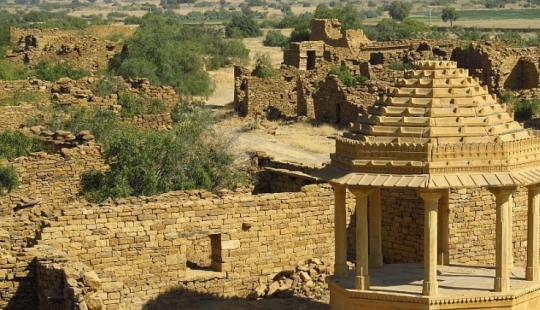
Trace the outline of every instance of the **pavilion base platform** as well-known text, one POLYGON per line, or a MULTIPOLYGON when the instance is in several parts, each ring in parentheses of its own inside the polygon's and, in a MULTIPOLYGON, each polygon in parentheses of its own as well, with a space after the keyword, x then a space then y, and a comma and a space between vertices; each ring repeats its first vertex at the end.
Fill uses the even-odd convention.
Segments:
POLYGON ((510 276, 510 290, 506 292, 495 292, 493 288, 494 284, 495 268, 478 266, 462 265, 437 266, 437 275, 439 291, 436 296, 422 296, 423 276, 423 264, 389 264, 379 268, 369 268, 371 286, 369 290, 359 291, 354 289, 354 279, 356 270, 351 270, 347 279, 338 279, 333 276, 327 277, 330 293, 330 310, 358 310, 363 309, 388 310, 421 309, 500 309, 523 310, 540 309, 540 281, 526 281, 524 268, 514 268, 510 276))

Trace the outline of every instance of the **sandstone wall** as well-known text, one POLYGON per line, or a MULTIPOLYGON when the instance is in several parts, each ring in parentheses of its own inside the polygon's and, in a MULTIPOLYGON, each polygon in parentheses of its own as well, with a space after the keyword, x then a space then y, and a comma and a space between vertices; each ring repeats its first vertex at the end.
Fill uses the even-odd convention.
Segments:
MULTIPOLYGON (((0 128, 18 129, 21 124, 25 124, 28 119, 37 116, 43 112, 38 109, 37 105, 46 106, 50 105, 51 98, 59 104, 78 108, 83 107, 109 109, 117 112, 121 112, 121 107, 118 103, 118 93, 105 96, 99 96, 95 94, 98 81, 92 77, 86 77, 79 80, 72 80, 68 78, 63 78, 53 83, 32 78, 20 81, 0 81, 0 101, 12 98, 23 98, 19 94, 31 92, 35 98, 34 102, 29 103, 21 102, 13 102, 20 105, 0 106, 0 128)), ((150 102, 157 99, 162 101, 169 110, 173 109, 180 99, 179 95, 172 87, 151 85, 148 79, 143 78, 125 80, 118 76, 119 81, 125 85, 122 91, 134 94, 150 102)), ((173 121, 168 113, 159 115, 138 115, 123 121, 131 122, 144 129, 169 129, 173 121)))
POLYGON ((242 86, 244 94, 240 96, 245 99, 240 102, 236 102, 236 108, 241 114, 246 116, 261 115, 266 115, 270 107, 279 112, 282 116, 293 117, 297 115, 296 107, 297 103, 296 82, 296 77, 271 77, 267 78, 249 77, 245 77, 242 82, 242 86))
POLYGON ((157 296, 159 292, 176 286, 181 282, 189 282, 190 277, 208 277, 206 284, 190 288, 197 291, 227 296, 245 296, 260 283, 271 281, 276 274, 284 270, 289 270, 311 258, 317 258, 327 261, 333 260, 333 190, 327 185, 310 185, 295 193, 265 194, 254 196, 247 194, 222 193, 221 197, 202 192, 174 192, 150 198, 132 198, 120 200, 115 204, 91 205, 77 205, 66 211, 41 232, 40 244, 57 247, 92 267, 103 281, 105 289, 102 298, 106 304, 116 309, 139 309, 144 302, 157 296), (186 267, 185 243, 187 238, 194 235, 210 236, 212 249, 212 270, 195 271, 186 267), (222 279, 214 283, 208 279, 222 279))
POLYGON ((83 35, 77 30, 65 31, 54 29, 21 29, 10 27, 10 39, 13 43, 18 44, 18 48, 8 55, 11 61, 21 64, 35 65, 41 61, 48 61, 53 63, 66 62, 77 68, 82 68, 95 73, 97 70, 108 67, 108 60, 115 54, 120 52, 122 48, 121 43, 107 41, 95 36, 107 37, 105 36, 122 33, 129 37, 134 31, 132 28, 113 26, 94 26, 86 29, 83 35))

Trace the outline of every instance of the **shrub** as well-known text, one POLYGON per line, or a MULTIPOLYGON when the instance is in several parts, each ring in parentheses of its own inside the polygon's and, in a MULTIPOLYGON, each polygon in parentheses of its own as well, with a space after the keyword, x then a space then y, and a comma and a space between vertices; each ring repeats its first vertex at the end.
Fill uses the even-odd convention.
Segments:
POLYGON ((349 69, 346 65, 342 65, 339 67, 335 67, 330 70, 327 75, 327 77, 334 75, 338 77, 338 78, 345 86, 350 87, 355 87, 359 84, 363 84, 367 81, 367 77, 361 75, 353 76, 350 73, 349 69))
POLYGON ((0 133, 0 158, 11 159, 23 156, 26 156, 33 152, 39 151, 43 149, 43 146, 40 140, 35 138, 30 137, 22 133, 17 131, 13 132, 5 130, 0 133))
POLYGON ((126 84, 118 78, 111 75, 100 75, 93 93, 98 96, 103 97, 118 93, 120 91, 126 88, 126 84))
POLYGON ((117 74, 127 78, 147 77, 153 85, 166 85, 171 86, 179 93, 185 95, 211 95, 213 88, 208 74, 203 68, 206 63, 207 68, 221 66, 236 61, 247 61, 249 52, 243 43, 239 41, 232 41, 225 39, 221 30, 212 27, 196 26, 182 24, 179 20, 154 14, 146 14, 144 18, 143 24, 138 28, 134 36, 126 40, 126 48, 110 60, 110 67, 117 74))
POLYGON ((131 116, 146 114, 146 103, 144 99, 132 93, 126 92, 121 92, 118 97, 118 104, 122 106, 121 115, 123 117, 133 117, 131 116))
MULTIPOLYGON (((22 65, 16 65, 6 60, 0 60, 0 80, 22 80, 26 78, 31 75, 30 71, 26 66, 22 65)), ((0 52, 0 56, 4 54, 3 52, 0 52)))
POLYGON ((389 69, 401 71, 413 69, 413 65, 409 63, 399 62, 393 62, 389 64, 389 69))
POLYGON ((75 80, 79 79, 86 76, 90 76, 89 72, 83 69, 77 69, 66 63, 61 63, 53 65, 45 61, 40 61, 34 69, 36 78, 49 81, 54 82, 64 77, 68 77, 75 80))
POLYGON ((48 128, 54 131, 60 129, 72 132, 77 133, 83 130, 89 130, 94 135, 97 142, 104 144, 106 143, 110 136, 112 136, 116 130, 120 130, 120 123, 117 114, 110 110, 94 109, 74 109, 76 110, 67 111, 71 117, 65 118, 66 113, 62 111, 53 111, 53 114, 46 124, 48 128))
POLYGON ((272 77, 277 75, 277 71, 273 68, 273 66, 271 62, 270 55, 267 53, 263 53, 257 52, 256 56, 255 57, 255 75, 261 78, 265 78, 272 77))
POLYGON ((516 119, 521 120, 525 120, 529 119, 538 113, 538 112, 540 108, 540 101, 536 100, 518 100, 514 105, 514 114, 516 119))
POLYGON ((281 47, 282 49, 287 47, 289 43, 289 38, 283 35, 280 31, 276 30, 271 30, 269 31, 268 31, 264 40, 263 43, 264 46, 281 47))
POLYGON ((84 174, 81 184, 81 190, 87 199, 94 201, 101 201, 110 197, 114 198, 130 196, 153 195, 173 190, 200 188, 211 190, 233 187, 237 182, 245 182, 245 176, 233 167, 234 157, 227 151, 227 140, 217 135, 213 128, 213 119, 209 110, 201 104, 183 102, 178 104, 173 113, 175 122, 174 129, 169 131, 139 131, 127 127, 117 132, 106 144, 103 157, 110 168, 108 172, 91 171, 84 174))
POLYGON ((0 165, 0 196, 4 195, 7 191, 8 193, 12 190, 17 188, 19 183, 17 174, 15 170, 12 166, 6 166, 0 165))

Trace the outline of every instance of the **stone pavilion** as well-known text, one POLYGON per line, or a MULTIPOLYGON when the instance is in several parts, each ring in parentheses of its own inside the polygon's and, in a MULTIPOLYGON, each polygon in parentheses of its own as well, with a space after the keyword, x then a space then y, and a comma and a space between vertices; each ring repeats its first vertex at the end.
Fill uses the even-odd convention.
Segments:
POLYGON ((336 152, 331 155, 331 164, 320 171, 319 176, 329 181, 335 189, 335 275, 328 278, 331 310, 382 309, 540 309, 539 253, 540 155, 540 137, 522 127, 496 98, 464 69, 457 68, 456 61, 422 61, 415 64, 416 69, 408 71, 369 108, 361 112, 349 131, 336 140, 336 152), (448 252, 448 201, 449 189, 471 188, 489 188, 496 200, 496 246, 495 269, 479 275, 474 267, 463 276, 458 273, 468 266, 451 266, 448 252), (391 265, 384 266, 381 248, 381 188, 414 188, 424 202, 424 241, 423 261, 417 283, 402 282, 399 290, 384 284, 414 270, 416 266, 404 265, 401 270, 391 265), (512 250, 512 194, 520 186, 528 188, 527 261, 521 277, 519 271, 513 271, 512 250), (356 196, 356 270, 349 272, 347 265, 346 190, 356 196), (369 276, 377 272, 377 278, 369 276), (442 281, 443 289, 438 288, 442 281))

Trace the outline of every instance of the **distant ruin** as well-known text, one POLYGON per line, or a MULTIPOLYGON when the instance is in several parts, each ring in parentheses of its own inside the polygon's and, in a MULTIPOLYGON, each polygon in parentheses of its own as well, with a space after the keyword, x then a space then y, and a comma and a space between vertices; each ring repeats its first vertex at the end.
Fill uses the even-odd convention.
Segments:
POLYGON ((239 67, 235 69, 235 109, 245 116, 264 115, 271 111, 285 117, 305 117, 335 124, 348 125, 352 120, 350 115, 356 115, 360 109, 368 107, 377 97, 379 91, 391 85, 397 77, 401 77, 404 72, 388 68, 391 63, 407 63, 412 65, 413 61, 435 59, 456 61, 459 67, 468 69, 471 76, 479 78, 482 84, 487 86, 490 92, 500 94, 506 91, 519 92, 520 96, 528 99, 540 97, 540 51, 537 47, 517 48, 507 48, 503 42, 487 42, 481 45, 472 42, 464 48, 459 40, 424 40, 420 39, 383 42, 371 42, 363 34, 361 30, 348 30, 342 34, 338 20, 316 19, 312 21, 312 32, 309 41, 292 43, 285 52, 280 73, 277 77, 259 78, 247 69, 239 67), (327 75, 331 68, 346 65, 353 76, 359 74, 370 78, 366 84, 353 89, 345 86, 336 77, 327 75))

